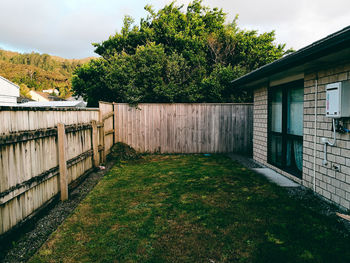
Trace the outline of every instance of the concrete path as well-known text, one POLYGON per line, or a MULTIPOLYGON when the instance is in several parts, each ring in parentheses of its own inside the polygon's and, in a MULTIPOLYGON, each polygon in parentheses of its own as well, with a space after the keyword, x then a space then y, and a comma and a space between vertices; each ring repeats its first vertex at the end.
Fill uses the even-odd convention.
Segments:
POLYGON ((282 187, 297 187, 301 186, 299 184, 280 174, 269 168, 254 168, 250 170, 252 170, 256 172, 265 176, 269 181, 273 182, 282 187))
POLYGON ((228 154, 231 159, 240 163, 244 166, 264 176, 269 180, 273 182, 282 187, 300 187, 300 185, 299 184, 280 174, 269 168, 263 166, 253 160, 253 159, 243 155, 235 154, 228 154))

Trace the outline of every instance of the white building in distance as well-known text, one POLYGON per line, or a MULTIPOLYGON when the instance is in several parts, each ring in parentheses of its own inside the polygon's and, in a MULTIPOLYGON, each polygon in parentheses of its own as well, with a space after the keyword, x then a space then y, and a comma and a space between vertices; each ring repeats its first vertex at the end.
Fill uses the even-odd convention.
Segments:
POLYGON ((0 76, 0 106, 16 106, 17 104, 17 99, 20 95, 20 90, 19 86, 16 85, 10 81, 0 76))

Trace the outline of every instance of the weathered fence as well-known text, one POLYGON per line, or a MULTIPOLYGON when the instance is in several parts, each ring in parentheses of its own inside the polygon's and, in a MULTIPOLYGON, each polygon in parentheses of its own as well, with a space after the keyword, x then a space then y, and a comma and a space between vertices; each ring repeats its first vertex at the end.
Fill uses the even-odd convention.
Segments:
POLYGON ((82 110, 70 109, 56 109, 38 108, 32 109, 17 107, 0 107, 0 234, 4 233, 21 221, 31 215, 39 208, 43 206, 61 191, 61 198, 65 199, 68 194, 64 192, 68 184, 74 181, 79 177, 91 171, 94 165, 98 165, 102 161, 104 156, 98 153, 104 151, 102 139, 103 125, 95 122, 100 120, 100 114, 98 109, 86 109, 82 110), (94 132, 96 136, 93 138, 94 132))
POLYGON ((178 153, 208 153, 231 152, 237 152, 249 154, 252 148, 252 134, 253 112, 252 104, 140 104, 136 107, 131 107, 127 104, 115 104, 115 125, 116 129, 115 142, 120 141, 129 144, 137 150, 143 152, 178 153))

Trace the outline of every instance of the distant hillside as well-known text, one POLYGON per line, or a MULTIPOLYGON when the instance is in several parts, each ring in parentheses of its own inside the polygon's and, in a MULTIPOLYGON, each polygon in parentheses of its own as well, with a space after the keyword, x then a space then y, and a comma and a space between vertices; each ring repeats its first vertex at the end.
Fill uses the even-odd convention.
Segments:
POLYGON ((81 59, 67 59, 60 57, 36 53, 23 54, 19 53, 0 49, 0 75, 21 86, 22 94, 26 94, 29 89, 39 90, 39 91, 47 89, 55 88, 60 91, 60 97, 65 98, 71 96, 71 77, 75 68, 90 61, 93 57, 81 59))
POLYGON ((57 61, 60 62, 68 61, 73 63, 74 62, 78 62, 82 64, 89 62, 91 60, 97 58, 95 57, 89 57, 81 59, 68 59, 57 56, 51 56, 52 59, 57 61))

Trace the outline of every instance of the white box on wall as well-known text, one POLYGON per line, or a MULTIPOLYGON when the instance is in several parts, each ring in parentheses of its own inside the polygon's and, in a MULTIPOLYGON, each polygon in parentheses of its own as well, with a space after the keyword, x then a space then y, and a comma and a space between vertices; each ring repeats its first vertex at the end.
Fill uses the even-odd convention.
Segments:
POLYGON ((342 81, 344 82, 339 82, 333 83, 326 85, 326 117, 337 118, 350 117, 350 82, 348 81, 342 81))

